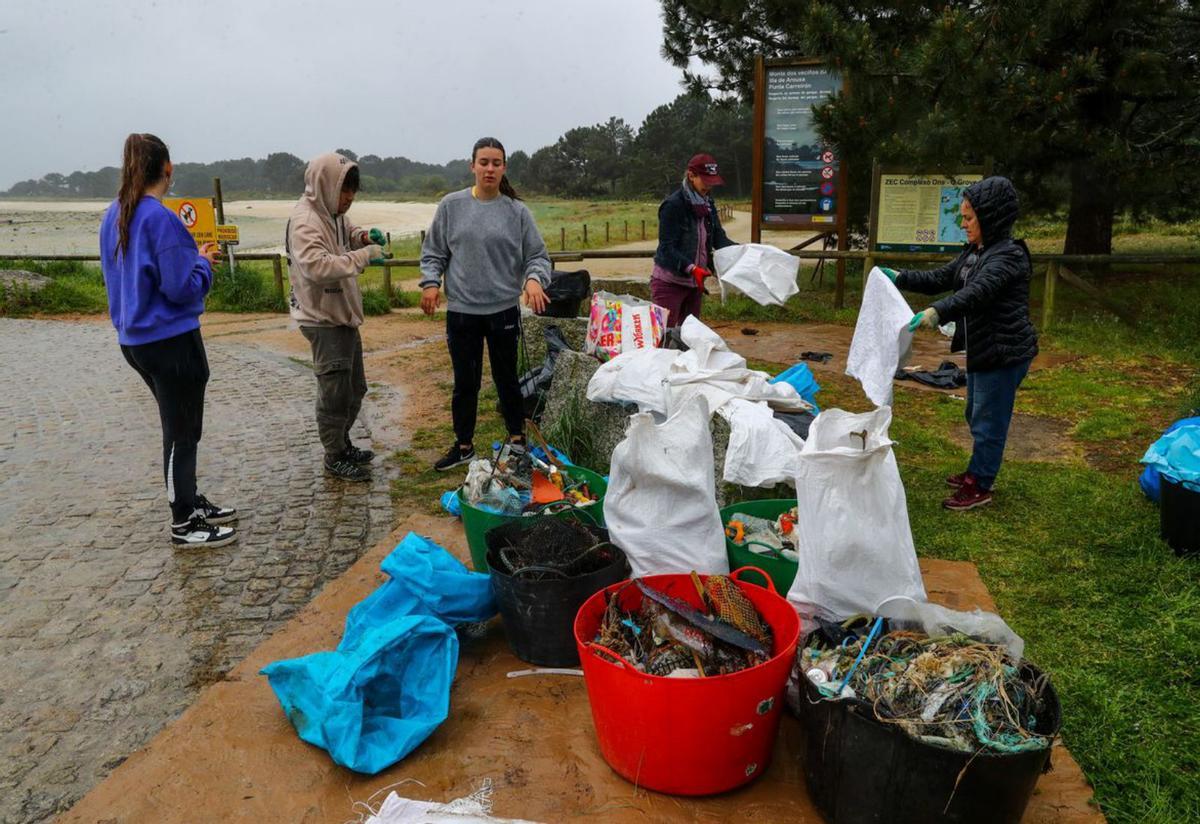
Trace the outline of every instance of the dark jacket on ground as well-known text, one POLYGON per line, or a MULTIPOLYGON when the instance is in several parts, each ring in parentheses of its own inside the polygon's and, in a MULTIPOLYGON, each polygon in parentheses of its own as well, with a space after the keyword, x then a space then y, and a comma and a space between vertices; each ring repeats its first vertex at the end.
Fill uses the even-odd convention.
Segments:
POLYGON ((1017 216, 1018 202, 1015 190, 1007 179, 994 177, 970 185, 963 194, 975 210, 982 232, 983 250, 969 243, 954 261, 931 271, 903 270, 897 274, 896 285, 900 289, 935 295, 950 290, 951 294, 931 304, 938 314, 939 323, 957 322, 951 349, 956 352, 966 350, 968 371, 983 371, 1005 367, 1031 359, 1038 354, 1037 334, 1029 315, 1029 296, 1032 273, 1030 254, 1024 241, 1011 239, 1011 230, 1017 216), (971 255, 977 255, 973 266, 966 266, 971 255))
MULTIPOLYGON (((686 268, 695 262, 698 238, 695 214, 682 186, 666 198, 659 207, 659 240, 654 260, 661 267, 671 271, 683 278, 689 278, 686 268)), ((717 207, 711 197, 706 197, 710 210, 707 220, 707 246, 709 269, 713 268, 713 250, 735 244, 727 236, 719 220, 717 207)))

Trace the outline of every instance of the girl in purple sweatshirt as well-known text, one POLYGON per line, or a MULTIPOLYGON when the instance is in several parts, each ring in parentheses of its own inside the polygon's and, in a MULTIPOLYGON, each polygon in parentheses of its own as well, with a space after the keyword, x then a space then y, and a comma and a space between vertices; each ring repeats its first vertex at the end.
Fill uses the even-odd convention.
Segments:
POLYGON ((212 266, 218 257, 217 245, 209 243, 199 250, 180 219, 160 202, 170 185, 173 168, 166 145, 152 134, 130 134, 125 143, 119 195, 103 216, 100 233, 101 266, 108 296, 110 314, 123 355, 149 387, 159 407, 163 438, 163 470, 171 515, 172 542, 176 546, 222 546, 235 540, 236 531, 221 525, 236 518, 236 510, 215 505, 196 491, 196 456, 202 428, 204 391, 210 373, 198 323, 212 280, 212 266))

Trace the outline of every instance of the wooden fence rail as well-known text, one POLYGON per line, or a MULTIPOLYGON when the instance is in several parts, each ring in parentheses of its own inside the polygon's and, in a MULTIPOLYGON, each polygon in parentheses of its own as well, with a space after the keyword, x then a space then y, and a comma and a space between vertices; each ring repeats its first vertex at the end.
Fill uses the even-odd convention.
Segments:
MULTIPOLYGON (((1046 264, 1045 283, 1043 298, 1042 329, 1048 328, 1052 321, 1058 282, 1063 282, 1083 292, 1125 322, 1133 324, 1135 318, 1125 307, 1109 298, 1098 288, 1071 271, 1068 266, 1159 265, 1200 265, 1200 253, 1145 253, 1100 255, 1039 253, 1031 256, 1034 264, 1046 264)), ((856 250, 841 251, 831 250, 799 249, 786 251, 803 260, 847 260, 864 261, 864 269, 881 261, 906 264, 938 263, 953 259, 953 255, 926 253, 885 253, 856 250)), ((653 258, 654 250, 584 250, 550 252, 552 262, 583 262, 587 260, 636 259, 653 258)), ((238 254, 239 261, 271 261, 276 289, 281 298, 286 297, 284 285, 284 255, 277 253, 247 253, 238 254)), ((0 261, 73 261, 100 262, 100 256, 92 254, 29 255, 5 253, 0 255, 0 261)), ((400 267, 419 267, 419 258, 390 259, 382 264, 385 291, 390 301, 394 296, 390 270, 400 267)), ((843 284, 838 282, 834 306, 844 308, 843 284)))

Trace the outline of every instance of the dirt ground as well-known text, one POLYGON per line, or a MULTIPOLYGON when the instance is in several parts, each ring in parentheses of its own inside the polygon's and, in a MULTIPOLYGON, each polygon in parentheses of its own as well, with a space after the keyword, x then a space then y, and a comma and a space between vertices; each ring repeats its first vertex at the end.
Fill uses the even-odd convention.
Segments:
MULTIPOLYGON (((604 762, 595 739, 585 685, 575 676, 506 677, 508 672, 528 668, 508 651, 498 619, 492 622, 485 638, 463 643, 447 721, 407 759, 375 776, 363 776, 335 766, 323 751, 299 741, 259 669, 271 661, 335 647, 345 613, 382 581, 378 563, 408 530, 430 536, 464 560, 467 556, 461 525, 447 517, 413 516, 315 599, 305 610, 220 682, 207 689, 187 712, 58 820, 62 822, 142 822, 240 821, 339 822, 358 819, 354 802, 381 801, 391 786, 407 797, 444 801, 472 793, 488 778, 494 787, 495 815, 549 822, 594 821, 822 821, 807 797, 802 761, 803 737, 799 722, 785 712, 771 762, 760 778, 742 789, 708 798, 671 797, 640 789, 616 775, 604 762)), ((1061 744, 1052 755, 1053 770, 1041 778, 1023 821, 1031 824, 1102 821, 1085 778, 1061 744)), ((931 560, 921 562, 930 599, 958 608, 995 608, 973 564, 931 560)))

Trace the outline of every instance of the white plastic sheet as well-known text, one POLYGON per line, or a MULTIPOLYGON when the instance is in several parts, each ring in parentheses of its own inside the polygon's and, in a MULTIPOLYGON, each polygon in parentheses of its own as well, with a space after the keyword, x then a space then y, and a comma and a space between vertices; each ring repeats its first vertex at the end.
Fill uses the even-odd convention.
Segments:
POLYGON ((771 384, 769 374, 747 368, 745 359, 730 350, 723 339, 693 316, 688 316, 679 333, 690 351, 649 350, 621 354, 600 366, 589 382, 587 393, 589 400, 604 402, 637 402, 640 411, 669 416, 697 395, 703 395, 708 402, 708 408, 715 412, 733 397, 767 401, 772 408, 795 411, 812 409, 789 383, 771 384))
POLYGON ((892 629, 914 629, 931 636, 938 636, 959 632, 985 642, 1004 645, 1013 657, 1019 660, 1023 656, 1024 642, 1007 624, 1000 616, 976 608, 970 612, 954 610, 928 601, 916 601, 911 598, 899 596, 887 600, 877 609, 877 614, 889 618, 892 629))
MULTIPOLYGON (((490 781, 485 791, 444 803, 420 801, 399 796, 394 790, 390 792, 378 810, 373 812, 363 824, 537 824, 523 819, 500 819, 492 816, 491 790, 490 781)), ((371 804, 365 804, 368 810, 371 804)))
POLYGON ((803 615, 842 618, 862 612, 873 615, 884 601, 899 595, 925 602, 926 596, 911 535, 905 495, 888 432, 891 416, 891 407, 884 406, 867 413, 853 414, 837 409, 825 410, 815 418, 800 456, 795 476, 800 517, 796 526, 799 560, 797 574, 787 596, 803 615))
POLYGON ((766 403, 735 398, 721 408, 720 413, 730 424, 731 432, 723 469, 723 481, 750 487, 769 486, 784 482, 790 482, 805 441, 782 421, 774 417, 773 412, 766 403))
POLYGON ((725 549, 723 526, 715 498, 714 457, 707 404, 697 397, 659 425, 648 412, 631 416, 626 435, 612 453, 610 477, 604 503, 604 518, 612 541, 626 552, 634 577, 653 574, 697 572, 727 574, 729 570, 725 549))
POLYGON ((911 351, 912 334, 907 327, 914 313, 893 283, 876 267, 869 273, 847 361, 846 374, 859 380, 867 397, 877 406, 891 406, 894 374, 908 361, 911 351))
POLYGON ((724 299, 725 288, 730 285, 761 305, 782 305, 800 290, 796 282, 800 259, 771 245, 750 243, 725 247, 714 252, 714 263, 724 299))
POLYGON ((589 381, 586 392, 587 398, 592 401, 637 403, 640 411, 667 415, 669 405, 668 380, 671 368, 680 354, 677 350, 657 349, 647 349, 622 354, 601 365, 589 381))

